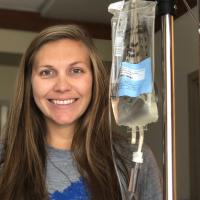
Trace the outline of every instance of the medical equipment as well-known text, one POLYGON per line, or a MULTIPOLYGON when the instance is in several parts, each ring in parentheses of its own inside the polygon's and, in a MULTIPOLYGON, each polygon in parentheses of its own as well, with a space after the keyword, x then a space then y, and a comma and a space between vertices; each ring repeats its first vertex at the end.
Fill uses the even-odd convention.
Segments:
POLYGON ((142 153, 142 149, 144 134, 144 129, 146 129, 146 125, 157 121, 158 115, 157 105, 154 88, 154 23, 156 2, 139 0, 131 0, 127 1, 122 1, 111 4, 108 9, 113 15, 112 22, 112 49, 113 53, 110 83, 110 95, 114 116, 117 124, 126 126, 130 128, 132 132, 132 144, 136 143, 137 132, 139 134, 138 149, 132 156, 132 160, 135 164, 134 169, 131 170, 131 173, 128 190, 125 196, 126 199, 136 198, 135 193, 137 182, 137 178, 140 166, 143 161, 142 153))
MULTIPOLYGON (((163 170, 164 174, 164 199, 169 200, 176 200, 176 150, 175 139, 176 135, 175 126, 175 98, 174 75, 174 47, 173 24, 174 20, 173 18, 175 6, 175 0, 158 0, 158 13, 161 17, 162 27, 161 29, 162 35, 163 61, 164 81, 163 93, 164 97, 164 122, 163 126, 165 130, 164 131, 164 153, 163 151, 164 159, 164 166, 163 170)), ((141 109, 144 104, 144 99, 142 98, 137 102, 135 98, 132 102, 130 101, 134 98, 127 97, 120 102, 122 96, 112 95, 117 93, 120 85, 117 81, 113 80, 111 87, 111 96, 113 99, 113 105, 115 117, 118 124, 131 124, 131 115, 126 115, 124 116, 119 114, 124 109, 118 105, 125 103, 122 101, 126 101, 131 102, 131 106, 126 108, 132 108, 134 105, 134 112, 141 109)), ((117 44, 121 44, 119 43, 125 39, 123 37, 120 37, 112 42, 117 46, 114 47, 116 48, 114 52, 115 56, 112 63, 116 66, 122 62, 123 57, 122 52, 124 52, 124 46, 116 45, 117 44)), ((123 9, 118 2, 118 12, 115 11, 112 25, 114 27, 118 26, 127 27, 128 21, 124 14, 119 11, 123 9), (116 17, 123 18, 117 23, 116 17)), ((183 0, 198 28, 200 34, 200 24, 189 7, 186 0, 183 0)), ((136 134, 136 129, 138 132, 138 127, 132 127, 133 131, 133 142, 135 142, 136 134)), ((117 77, 120 73, 117 67, 116 70, 112 71, 112 77, 117 77)), ((125 70, 122 70, 122 75, 130 76, 132 74, 126 71, 126 67, 125 70)), ((141 121, 146 122, 151 120, 148 119, 146 120, 138 120, 141 124, 141 121)), ((132 186, 128 189, 134 191, 134 189, 129 189, 132 187, 134 188, 135 183, 133 182, 132 186)), ((135 180, 134 174, 132 174, 131 179, 135 180)), ((125 34, 125 31, 121 31, 122 36, 125 34)), ((140 119, 141 115, 137 116, 134 117, 140 119)), ((132 199, 131 195, 126 199, 132 199)), ((115 36, 116 32, 114 31, 112 35, 115 36)), ((138 123, 134 118, 133 122, 138 123)), ((137 15, 133 18, 137 20, 137 15)), ((132 50, 133 45, 129 50, 132 50)), ((152 100, 155 102, 155 99, 152 100)), ((153 109, 154 111, 157 109, 153 109)), ((141 125, 140 128, 141 131, 141 125)))
POLYGON ((111 90, 111 98, 114 114, 117 124, 132 127, 139 126, 144 126, 152 122, 157 121, 158 115, 155 95, 154 92, 154 39, 154 32, 155 2, 135 0, 137 1, 132 0, 125 3, 123 10, 114 10, 111 3, 110 10, 114 15, 112 22, 113 54, 111 76, 110 84, 111 90))

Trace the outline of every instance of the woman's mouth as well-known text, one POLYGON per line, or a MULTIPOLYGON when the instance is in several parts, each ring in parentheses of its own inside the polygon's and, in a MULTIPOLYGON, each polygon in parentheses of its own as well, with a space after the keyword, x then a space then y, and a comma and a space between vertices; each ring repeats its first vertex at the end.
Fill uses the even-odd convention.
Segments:
POLYGON ((75 98, 71 98, 73 99, 65 99, 61 100, 55 99, 50 99, 49 101, 54 104, 57 105, 68 105, 73 103, 78 99, 75 98))

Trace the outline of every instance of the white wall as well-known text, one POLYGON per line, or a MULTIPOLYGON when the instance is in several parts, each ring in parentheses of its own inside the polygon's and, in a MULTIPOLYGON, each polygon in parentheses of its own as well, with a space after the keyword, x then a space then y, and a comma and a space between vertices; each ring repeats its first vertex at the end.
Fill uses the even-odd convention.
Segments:
MULTIPOLYGON (((4 29, 0 29, 0 52, 17 53, 23 53, 26 49, 30 42, 35 36, 36 34, 35 32, 21 31, 4 29)), ((110 61, 111 59, 111 41, 107 40, 99 39, 95 39, 93 40, 101 56, 104 61, 110 61)))
POLYGON ((18 68, 14 66, 4 66, 0 65, 0 100, 10 101, 11 97, 12 98, 14 86, 15 85, 15 81, 18 68))

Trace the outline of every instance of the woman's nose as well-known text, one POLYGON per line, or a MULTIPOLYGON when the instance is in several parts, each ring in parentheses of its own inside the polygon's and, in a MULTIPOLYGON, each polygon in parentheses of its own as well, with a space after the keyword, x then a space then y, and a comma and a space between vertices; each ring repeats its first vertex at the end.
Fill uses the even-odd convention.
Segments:
POLYGON ((64 92, 70 90, 71 90, 71 85, 69 77, 65 76, 67 75, 63 75, 58 77, 57 76, 56 82, 54 88, 55 91, 60 92, 64 92))

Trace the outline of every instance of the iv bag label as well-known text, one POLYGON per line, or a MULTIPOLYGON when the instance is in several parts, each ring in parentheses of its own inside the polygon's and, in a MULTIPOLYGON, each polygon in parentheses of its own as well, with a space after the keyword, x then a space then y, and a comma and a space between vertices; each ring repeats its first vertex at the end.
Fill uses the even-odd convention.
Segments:
POLYGON ((119 75, 119 79, 118 96, 125 96, 136 97, 142 94, 149 93, 153 92, 152 91, 152 77, 151 62, 151 58, 146 58, 146 59, 136 64, 126 62, 122 62, 122 63, 119 75))

